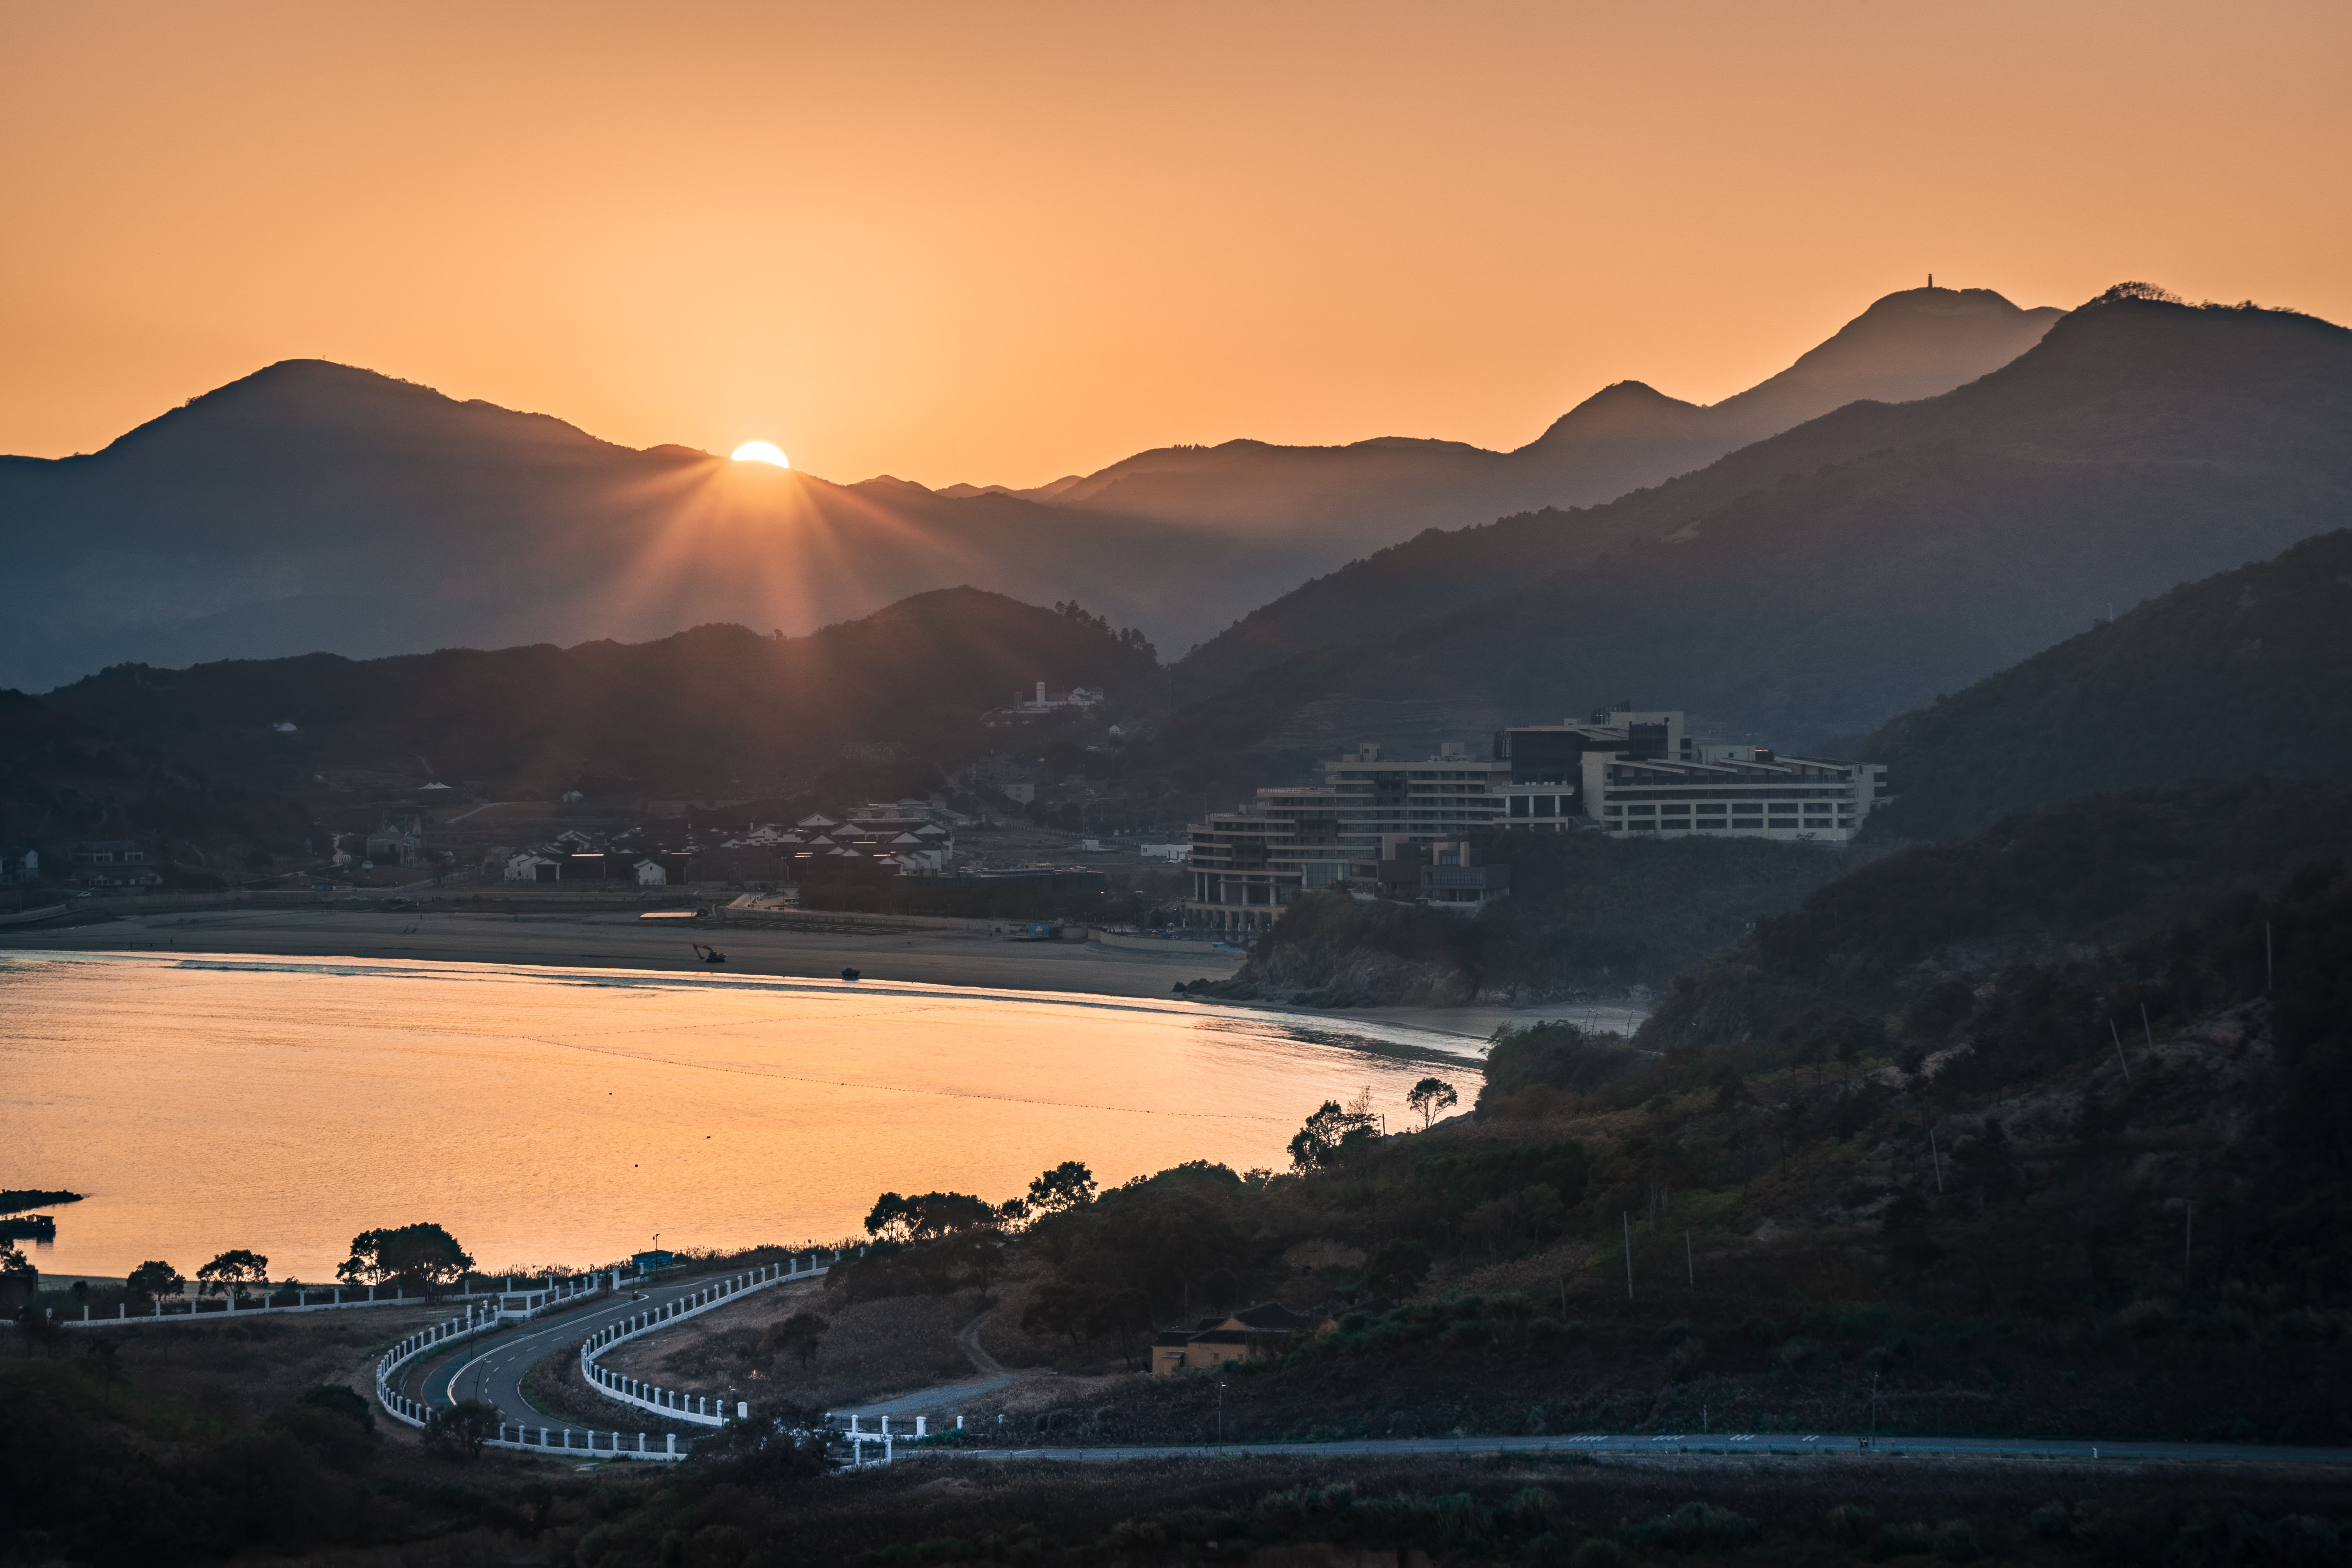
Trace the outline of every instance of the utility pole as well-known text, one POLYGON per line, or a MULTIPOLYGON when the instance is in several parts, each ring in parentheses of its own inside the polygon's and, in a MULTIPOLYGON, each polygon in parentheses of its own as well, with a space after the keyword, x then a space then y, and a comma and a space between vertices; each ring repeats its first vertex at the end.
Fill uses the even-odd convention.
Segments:
POLYGON ((1226 1383, 1222 1377, 1218 1383, 1217 1429, 1217 1444, 1222 1447, 1223 1439, 1223 1405, 1226 1383))
POLYGON ((1630 1213, 1621 1213, 1625 1255, 1625 1265, 1629 1302, 1633 1299, 1633 1281, 1631 1257, 1630 1225, 1630 1213))
POLYGON ((1931 1159, 1934 1163, 1937 1189, 1940 1196, 1945 1191, 1940 1170, 1940 1154, 1932 1125, 1928 1130, 1931 1147, 1931 1159))
POLYGON ((2110 1017, 2111 1037, 2114 1040, 2127 1088, 2131 1086, 2131 1077, 2129 1073, 2127 1058, 2120 1043, 2119 1033, 2116 1028, 2114 1020, 2110 1017))

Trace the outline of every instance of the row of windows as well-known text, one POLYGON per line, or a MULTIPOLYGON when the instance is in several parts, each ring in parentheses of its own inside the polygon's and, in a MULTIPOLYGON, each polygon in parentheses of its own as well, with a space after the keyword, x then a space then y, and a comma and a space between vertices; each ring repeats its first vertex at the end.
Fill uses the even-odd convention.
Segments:
MULTIPOLYGON (((1709 818, 1694 823, 1678 818, 1670 820, 1635 819, 1606 825, 1612 832, 1717 832, 1720 831, 1750 832, 1768 830, 1768 826, 1759 819, 1747 818, 1733 819, 1727 826, 1720 819, 1709 818)), ((1825 819, 1807 818, 1801 826, 1794 819, 1776 818, 1769 823, 1769 830, 1819 832, 1852 831, 1853 825, 1849 819, 1833 824, 1825 819)))

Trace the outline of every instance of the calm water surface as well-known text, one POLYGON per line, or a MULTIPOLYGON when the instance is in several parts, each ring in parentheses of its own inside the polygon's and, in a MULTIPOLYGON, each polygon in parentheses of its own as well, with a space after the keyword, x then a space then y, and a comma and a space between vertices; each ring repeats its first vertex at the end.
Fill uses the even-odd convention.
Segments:
MULTIPOLYGON (((1369 1089, 1400 1128, 1409 1085, 1434 1069, 1474 1096, 1478 1072, 1390 1061, 1300 1033, 1297 1019, 1173 1002, 961 988, 354 960, 292 960, 199 955, 15 954, 0 957, 0 1186, 61 1188, 91 1195, 58 1210, 58 1239, 33 1252, 43 1273, 118 1276, 145 1258, 164 1258, 188 1275, 219 1251, 242 1246, 268 1256, 275 1277, 327 1281, 359 1230, 427 1219, 447 1226, 485 1268, 593 1265, 648 1246, 728 1247, 854 1234, 877 1192, 954 1189, 1002 1200, 1051 1163, 1078 1158, 1108 1184, 1192 1158, 1280 1168, 1288 1139, 1317 1103, 1369 1089)), ((1410 1028, 1348 1026, 1357 1033, 1412 1043, 1410 1028)))

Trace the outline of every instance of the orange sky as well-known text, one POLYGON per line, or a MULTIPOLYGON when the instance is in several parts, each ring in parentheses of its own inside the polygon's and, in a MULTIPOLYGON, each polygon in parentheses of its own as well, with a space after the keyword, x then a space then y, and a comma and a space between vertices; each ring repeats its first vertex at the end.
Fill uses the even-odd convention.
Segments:
POLYGON ((1166 442, 1432 435, 1513 447, 1599 385, 1629 376, 1706 402, 1772 373, 1881 293, 1923 281, 1994 287, 2022 304, 2072 304, 2125 277, 2352 320, 2345 59, 2352 58, 2352 5, 1546 4, 753 4, 1 3, 0 451, 86 451, 185 397, 283 357, 322 356, 565 419, 628 445, 774 440, 817 474, 1030 484, 1166 442))

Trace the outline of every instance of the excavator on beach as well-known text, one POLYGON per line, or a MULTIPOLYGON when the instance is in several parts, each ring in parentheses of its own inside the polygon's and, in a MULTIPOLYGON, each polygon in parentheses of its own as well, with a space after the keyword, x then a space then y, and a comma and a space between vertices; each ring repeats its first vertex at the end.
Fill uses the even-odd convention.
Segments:
POLYGON ((723 963, 727 962, 726 955, 715 949, 698 942, 692 944, 699 961, 708 963, 723 963))

